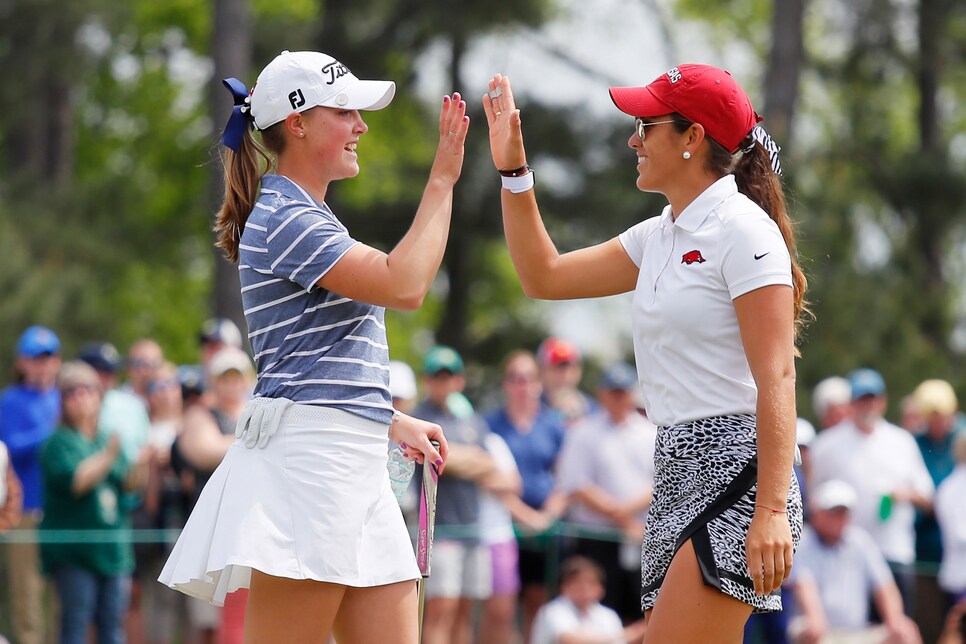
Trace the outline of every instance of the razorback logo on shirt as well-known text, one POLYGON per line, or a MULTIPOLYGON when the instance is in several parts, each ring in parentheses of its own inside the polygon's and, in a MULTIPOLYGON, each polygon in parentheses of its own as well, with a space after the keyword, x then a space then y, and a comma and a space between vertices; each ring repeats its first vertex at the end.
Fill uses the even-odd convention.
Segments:
POLYGON ((701 254, 700 250, 692 250, 683 254, 681 263, 685 264, 690 265, 696 262, 701 264, 707 260, 701 254))

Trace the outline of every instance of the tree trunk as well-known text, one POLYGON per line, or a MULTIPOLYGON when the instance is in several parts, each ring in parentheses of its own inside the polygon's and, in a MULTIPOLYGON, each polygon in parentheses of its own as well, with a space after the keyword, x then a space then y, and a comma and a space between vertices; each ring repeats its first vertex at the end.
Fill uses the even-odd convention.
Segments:
MULTIPOLYGON (((449 286, 445 310, 437 331, 438 340, 453 347, 462 352, 466 351, 466 332, 469 304, 469 273, 467 269, 469 241, 466 237, 461 226, 455 220, 451 223, 449 241, 444 263, 447 273, 449 286)), ((459 90, 462 62, 466 47, 466 41, 464 35, 457 32, 452 35, 451 48, 450 91, 459 90)), ((454 193, 454 211, 462 212, 465 217, 468 210, 473 209, 473 204, 459 204, 459 192, 454 193)))
POLYGON ((77 76, 76 32, 81 16, 79 10, 46 0, 13 2, 5 11, 0 11, 3 26, 0 30, 0 40, 7 40, 5 52, 0 55, 0 61, 11 74, 0 93, 8 116, 4 119, 8 177, 25 176, 40 179, 49 187, 66 188, 69 184, 73 169, 73 83, 77 76))
MULTIPOLYGON (((209 102, 211 118, 218 136, 230 113, 232 104, 230 95, 224 88, 220 80, 233 76, 250 83, 248 76, 251 64, 252 39, 251 34, 251 18, 246 0, 214 0, 214 10, 212 51, 214 74, 210 85, 209 102)), ((247 328, 242 308, 237 267, 225 259, 221 250, 213 247, 215 266, 213 306, 215 316, 231 318, 243 331, 247 328)), ((221 163, 212 163, 209 195, 210 211, 213 217, 220 207, 224 198, 224 178, 221 163)))
POLYGON ((944 0, 921 0, 919 11, 919 27, 918 34, 919 48, 918 81, 920 97, 919 119, 921 151, 926 154, 935 153, 939 147, 939 134, 938 91, 941 61, 940 48, 943 43, 942 34, 946 16, 948 3, 944 0))
POLYGON ((772 36, 772 45, 765 77, 765 109, 768 131, 784 148, 791 145, 791 131, 798 94, 801 71, 804 64, 803 25, 805 0, 775 0, 774 5, 772 36))
MULTIPOLYGON (((920 101, 919 114, 920 153, 928 167, 932 165, 931 179, 950 175, 948 156, 940 136, 941 128, 938 98, 942 65, 942 46, 948 42, 947 20, 952 8, 949 0, 920 0, 918 37, 919 53, 917 80, 920 101)), ((951 327, 948 309, 949 286, 944 274, 944 248, 949 230, 949 213, 956 205, 950 203, 946 190, 931 190, 923 193, 923 197, 914 207, 922 259, 925 265, 924 290, 934 304, 922 315, 920 326, 924 334, 938 346, 948 346, 947 335, 951 327)))

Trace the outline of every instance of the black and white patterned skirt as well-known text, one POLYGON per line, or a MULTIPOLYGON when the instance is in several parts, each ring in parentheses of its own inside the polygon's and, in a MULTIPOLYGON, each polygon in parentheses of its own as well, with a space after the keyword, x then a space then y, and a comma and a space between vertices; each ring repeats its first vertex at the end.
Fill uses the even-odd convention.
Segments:
MULTIPOLYGON (((756 595, 747 570, 745 542, 754 513, 757 490, 757 449, 755 415, 730 415, 703 419, 679 425, 659 427, 656 441, 654 494, 647 521, 642 553, 642 611, 653 608, 671 561, 680 546, 691 540, 706 584, 753 607, 755 612, 769 612, 781 610, 780 590, 765 596, 756 595)), ((792 476, 788 494, 787 509, 794 545, 797 550, 801 534, 803 517, 801 496, 796 477, 792 476)))

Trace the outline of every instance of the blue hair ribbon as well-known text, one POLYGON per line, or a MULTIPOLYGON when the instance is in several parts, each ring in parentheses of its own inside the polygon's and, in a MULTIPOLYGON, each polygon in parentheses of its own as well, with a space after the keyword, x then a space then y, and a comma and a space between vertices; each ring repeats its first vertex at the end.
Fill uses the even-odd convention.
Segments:
POLYGON ((238 152, 243 138, 247 131, 254 128, 254 124, 250 109, 250 93, 244 83, 235 78, 223 79, 223 83, 232 95, 234 104, 231 115, 226 125, 221 139, 221 143, 235 152, 238 152))

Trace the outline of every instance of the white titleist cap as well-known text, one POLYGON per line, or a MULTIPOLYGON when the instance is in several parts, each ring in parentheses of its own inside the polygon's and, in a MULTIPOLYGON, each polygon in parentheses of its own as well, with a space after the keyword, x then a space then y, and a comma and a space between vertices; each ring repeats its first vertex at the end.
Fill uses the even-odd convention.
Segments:
POLYGON ((291 113, 304 111, 317 106, 323 106, 348 110, 378 110, 387 106, 394 96, 395 84, 391 81, 376 81, 360 80, 341 63, 327 54, 316 52, 294 52, 284 51, 262 70, 252 90, 251 101, 251 113, 257 128, 263 130, 283 120, 291 113))

